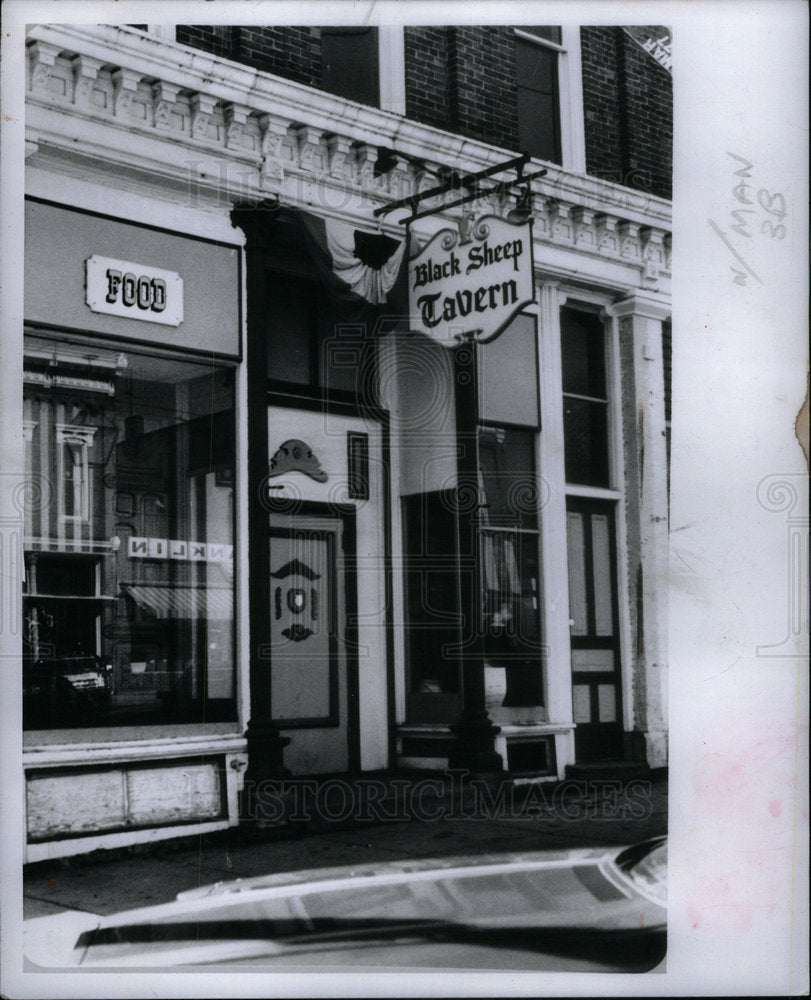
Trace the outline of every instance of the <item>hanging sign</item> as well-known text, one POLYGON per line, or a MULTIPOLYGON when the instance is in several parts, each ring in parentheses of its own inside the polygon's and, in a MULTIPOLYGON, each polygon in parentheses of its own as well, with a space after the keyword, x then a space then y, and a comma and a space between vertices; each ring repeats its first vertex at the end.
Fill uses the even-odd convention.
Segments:
POLYGON ((86 301, 91 311, 178 327, 183 322, 183 280, 177 272, 95 255, 86 260, 86 301))
POLYGON ((531 222, 516 225, 497 216, 484 216, 469 227, 462 226, 463 237, 457 230, 445 229, 438 232, 420 252, 410 260, 408 270, 410 327, 446 346, 455 346, 463 337, 472 336, 479 342, 494 340, 519 312, 534 300, 531 222))

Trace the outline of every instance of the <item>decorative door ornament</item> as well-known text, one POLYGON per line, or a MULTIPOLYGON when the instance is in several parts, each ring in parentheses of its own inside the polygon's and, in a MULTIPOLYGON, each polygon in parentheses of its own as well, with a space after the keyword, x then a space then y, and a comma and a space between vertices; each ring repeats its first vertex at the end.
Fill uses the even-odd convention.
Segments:
POLYGON ((290 623, 279 632, 291 642, 302 642, 314 634, 313 629, 308 626, 318 621, 319 615, 319 596, 317 587, 302 585, 305 581, 313 582, 320 579, 320 574, 295 557, 270 575, 274 578, 284 580, 293 577, 286 589, 281 584, 274 587, 274 619, 279 622, 286 613, 290 623))
POLYGON ((301 472, 317 482, 322 483, 327 481, 328 475, 321 467, 320 462, 308 444, 299 439, 289 439, 280 446, 271 459, 268 478, 274 478, 295 471, 301 472))

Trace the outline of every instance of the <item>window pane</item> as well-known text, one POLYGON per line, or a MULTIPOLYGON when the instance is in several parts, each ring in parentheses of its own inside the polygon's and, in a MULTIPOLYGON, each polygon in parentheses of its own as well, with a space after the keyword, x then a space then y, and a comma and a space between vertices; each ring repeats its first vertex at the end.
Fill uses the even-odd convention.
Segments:
POLYGON ((604 328, 601 318, 596 314, 565 307, 561 311, 561 340, 566 475, 567 482, 588 485, 609 486, 608 451, 608 415, 604 328))
POLYGON ((595 403, 572 397, 564 397, 565 470, 567 483, 608 487, 607 407, 606 403, 595 403))
POLYGON ((520 30, 558 44, 561 44, 561 28, 558 26, 527 26, 521 25, 517 26, 520 30))
MULTIPOLYGON (((538 574, 537 555, 538 537, 535 533, 521 534, 505 531, 483 530, 481 540, 481 552, 484 622, 485 634, 492 639, 509 638, 512 643, 533 646, 539 642, 538 597, 538 574)), ((508 647, 497 642, 490 647, 506 653, 508 647)))
POLYGON ((374 352, 374 342, 366 333, 366 327, 343 327, 324 311, 321 315, 318 333, 319 340, 318 357, 319 384, 327 389, 350 393, 371 402, 375 399, 374 352))
POLYGON ((609 530, 609 524, 607 515, 593 514, 591 519, 592 535, 595 634, 599 636, 613 636, 613 617, 609 530))
POLYGON ((604 332, 602 320, 597 315, 563 307, 561 311, 561 335, 563 386, 563 392, 606 399, 606 374, 604 332))
POLYGON ((568 526, 567 538, 568 544, 569 593, 569 611, 571 623, 571 635, 582 636, 588 633, 584 528, 582 514, 570 512, 567 514, 568 526))
POLYGON ((27 454, 29 476, 65 487, 57 477, 57 436, 65 430, 86 442, 87 517, 66 519, 55 502, 26 509, 24 621, 24 718, 27 729, 215 721, 235 718, 233 581, 234 399, 232 369, 100 348, 72 349, 34 338, 26 341, 26 419, 33 428, 27 454), (37 360, 51 352, 56 364, 37 360), (81 372, 82 389, 73 388, 81 372))
POLYGON ((267 315, 268 375, 270 379, 302 385, 310 385, 313 380, 312 340, 315 317, 312 303, 316 300, 317 288, 314 283, 287 276, 275 276, 269 280, 272 284, 267 297, 267 315))
POLYGON ((456 529, 453 512, 455 503, 452 493, 438 491, 403 497, 403 510, 405 565, 404 579, 407 610, 407 627, 408 690, 412 693, 438 694, 458 691, 460 682, 458 658, 448 651, 459 641, 459 618, 456 529))
POLYGON ((363 325, 353 326, 341 320, 333 307, 324 306, 325 292, 318 282, 300 277, 270 273, 267 277, 266 315, 268 379, 310 389, 318 387, 363 396, 371 401, 374 397, 374 344, 363 325))
POLYGON ((479 457, 483 498, 482 520, 487 524, 512 525, 533 529, 537 528, 537 521, 540 505, 539 487, 536 480, 534 455, 535 439, 534 431, 511 428, 491 427, 480 427, 479 432, 479 457))
POLYGON ((482 639, 484 655, 488 665, 505 669, 506 692, 502 704, 506 706, 538 705, 543 703, 538 582, 538 535, 534 532, 515 532, 503 530, 483 529, 480 538, 480 555, 482 594, 482 639))
POLYGON ((521 314, 494 341, 480 345, 478 358, 480 393, 480 416, 482 420, 524 425, 537 428, 539 424, 537 345, 536 322, 534 317, 521 314))
POLYGON ((379 105, 378 31, 374 28, 352 27, 322 27, 321 32, 322 76, 321 85, 324 90, 342 97, 375 107, 379 105))
POLYGON ((555 163, 561 163, 558 83, 558 52, 516 37, 517 101, 520 146, 534 156, 555 163))

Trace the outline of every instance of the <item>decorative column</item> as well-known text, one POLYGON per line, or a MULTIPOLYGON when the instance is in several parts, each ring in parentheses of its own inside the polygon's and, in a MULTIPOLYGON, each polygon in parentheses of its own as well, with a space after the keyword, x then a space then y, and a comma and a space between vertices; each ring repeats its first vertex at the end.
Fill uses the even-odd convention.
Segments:
POLYGON ((540 457, 539 467, 542 478, 541 548, 543 564, 541 576, 546 583, 541 589, 543 631, 546 654, 544 665, 545 701, 549 723, 567 724, 571 727, 566 737, 558 742, 558 775, 563 776, 565 766, 575 762, 574 751, 568 578, 567 574, 568 558, 561 364, 561 344, 560 321, 561 293, 558 283, 546 281, 541 286, 539 296, 539 369, 542 430, 539 437, 540 457))
POLYGON ((626 492, 628 515, 628 564, 631 593, 631 609, 635 609, 634 730, 643 737, 645 756, 650 767, 667 766, 668 581, 669 565, 667 467, 662 324, 671 314, 668 303, 651 294, 637 293, 611 307, 610 312, 618 318, 623 375, 626 492))
POLYGON ((268 819, 262 805, 266 789, 290 774, 283 764, 283 751, 291 739, 283 736, 273 720, 271 693, 272 664, 268 608, 270 563, 269 544, 269 512, 263 501, 269 463, 267 429, 267 365, 263 310, 265 255, 276 207, 274 202, 235 208, 231 215, 232 223, 242 229, 246 234, 248 338, 247 351, 248 386, 248 413, 249 555, 250 633, 249 692, 250 716, 245 734, 248 746, 248 765, 245 776, 242 817, 260 825, 268 819))
POLYGON ((481 590, 478 548, 479 488, 477 348, 471 341, 453 348, 457 457, 456 519, 460 619, 460 669, 463 699, 461 717, 451 729, 457 740, 449 756, 449 767, 465 768, 474 773, 490 773, 503 771, 503 761, 495 749, 495 737, 501 731, 490 719, 486 708, 484 666, 479 607, 481 590))

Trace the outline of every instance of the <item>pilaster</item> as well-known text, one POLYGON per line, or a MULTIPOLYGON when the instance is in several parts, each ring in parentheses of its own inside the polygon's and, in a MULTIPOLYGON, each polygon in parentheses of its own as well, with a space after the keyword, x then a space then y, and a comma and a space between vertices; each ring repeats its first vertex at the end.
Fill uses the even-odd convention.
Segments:
POLYGON ((628 504, 629 513, 636 509, 638 522, 634 533, 638 544, 629 545, 628 566, 633 605, 636 609, 636 639, 634 677, 635 730, 644 734, 648 764, 653 767, 667 765, 667 739, 668 587, 669 561, 667 468, 662 337, 662 323, 670 315, 669 304, 653 295, 637 293, 613 305, 609 310, 618 320, 620 341, 624 356, 631 359, 629 376, 624 388, 625 425, 634 440, 626 440, 626 495, 636 501, 628 504))
MULTIPOLYGON (((543 570, 541 576, 546 583, 542 590, 542 617, 544 632, 544 643, 547 653, 544 672, 549 723, 571 723, 573 719, 570 661, 569 614, 568 589, 566 585, 567 548, 563 413, 562 406, 560 321, 560 288, 556 282, 544 282, 540 288, 539 360, 542 433, 540 437, 540 467, 543 503, 541 526, 543 570)), ((573 737, 569 733, 566 759, 558 759, 560 774, 565 765, 574 761, 573 737)))

